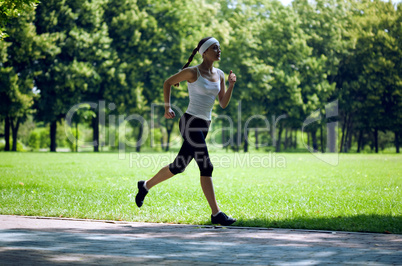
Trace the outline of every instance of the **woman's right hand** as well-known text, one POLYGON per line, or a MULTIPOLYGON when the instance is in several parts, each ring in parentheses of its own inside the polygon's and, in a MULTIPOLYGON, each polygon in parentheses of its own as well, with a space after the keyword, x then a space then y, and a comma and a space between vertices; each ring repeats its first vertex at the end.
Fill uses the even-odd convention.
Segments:
POLYGON ((166 107, 168 108, 165 108, 165 112, 164 117, 168 119, 173 119, 175 117, 175 113, 170 107, 166 107))

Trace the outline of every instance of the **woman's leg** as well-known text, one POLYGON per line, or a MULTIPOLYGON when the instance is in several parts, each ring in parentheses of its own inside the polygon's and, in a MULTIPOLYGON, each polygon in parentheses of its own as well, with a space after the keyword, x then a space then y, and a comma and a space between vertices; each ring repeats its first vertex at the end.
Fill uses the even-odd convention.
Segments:
POLYGON ((147 181, 140 180, 137 184, 138 188, 138 192, 135 198, 136 203, 138 207, 141 207, 148 192, 148 190, 157 184, 166 180, 173 176, 168 167, 169 166, 165 166, 153 177, 147 181))
MULTIPOLYGON (((149 190, 154 186, 170 178, 179 173, 183 172, 192 159, 193 157, 193 152, 192 148, 185 139, 180 150, 174 161, 170 164, 164 167, 155 175, 150 179, 146 181, 146 188, 149 190)), ((180 132, 185 125, 185 120, 184 116, 180 118, 179 124, 180 132)))
POLYGON ((200 180, 201 182, 201 186, 205 196, 212 211, 212 214, 215 215, 220 211, 216 201, 214 190, 212 179, 212 177, 208 176, 201 176, 200 180))
POLYGON ((168 165, 164 167, 158 172, 158 173, 151 178, 152 179, 147 180, 145 185, 148 190, 152 188, 154 186, 174 176, 174 174, 169 170, 169 166, 168 165))
POLYGON ((211 220, 212 224, 220 224, 226 226, 228 226, 237 221, 233 218, 226 215, 225 213, 221 212, 216 201, 215 196, 212 179, 212 177, 208 176, 201 176, 201 185, 205 196, 209 204, 212 211, 211 220))
POLYGON ((210 159, 208 150, 207 145, 205 140, 208 133, 208 126, 206 123, 203 128, 201 124, 199 126, 201 130, 190 133, 191 141, 195 142, 194 149, 194 158, 200 170, 200 181, 203 192, 212 211, 212 215, 217 215, 220 211, 216 199, 212 179, 213 165, 210 159))
MULTIPOLYGON (((158 184, 170 178, 179 173, 183 172, 192 158, 193 151, 188 142, 184 140, 183 144, 179 152, 174 161, 170 164, 164 167, 155 175, 147 181, 138 181, 138 192, 135 199, 138 207, 142 206, 149 189, 158 184)), ((179 124, 181 128, 184 121, 182 116, 179 124)))
POLYGON ((200 132, 196 132, 192 137, 196 140, 197 144, 202 144, 200 145, 195 145, 195 153, 194 157, 200 169, 201 175, 201 186, 212 212, 211 219, 212 224, 220 224, 226 226, 233 224, 237 220, 233 218, 226 215, 225 213, 221 212, 216 201, 214 189, 212 179, 213 166, 210 159, 207 146, 205 140, 208 133, 208 127, 200 132))

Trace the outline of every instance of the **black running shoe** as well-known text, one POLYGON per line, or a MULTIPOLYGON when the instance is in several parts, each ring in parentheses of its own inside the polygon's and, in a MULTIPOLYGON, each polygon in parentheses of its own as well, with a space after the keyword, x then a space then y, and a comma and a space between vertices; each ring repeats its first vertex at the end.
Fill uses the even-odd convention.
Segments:
POLYGON ((215 216, 211 215, 211 220, 212 224, 219 224, 224 226, 228 226, 236 222, 236 219, 229 217, 225 214, 225 213, 221 212, 219 214, 214 217, 215 216))
POLYGON ((135 199, 136 201, 136 203, 139 208, 143 205, 144 199, 148 192, 144 187, 144 185, 145 181, 141 180, 142 181, 138 181, 138 190, 139 190, 137 194, 135 199))

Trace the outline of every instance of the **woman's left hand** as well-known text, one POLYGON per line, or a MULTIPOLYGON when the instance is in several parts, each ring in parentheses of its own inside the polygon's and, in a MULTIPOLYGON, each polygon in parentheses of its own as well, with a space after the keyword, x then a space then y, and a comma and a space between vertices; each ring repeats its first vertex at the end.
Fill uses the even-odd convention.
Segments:
POLYGON ((232 71, 231 69, 230 71, 229 76, 228 80, 229 78, 229 84, 234 84, 236 81, 236 76, 232 71))

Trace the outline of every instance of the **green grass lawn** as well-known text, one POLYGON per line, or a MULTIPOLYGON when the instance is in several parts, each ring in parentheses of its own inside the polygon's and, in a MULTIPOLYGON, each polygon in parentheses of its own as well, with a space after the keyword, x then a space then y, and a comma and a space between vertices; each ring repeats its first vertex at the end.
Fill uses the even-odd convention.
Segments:
MULTIPOLYGON (((251 226, 352 231, 402 233, 402 155, 365 155, 341 154, 338 166, 332 166, 317 159, 312 154, 283 154, 257 153, 253 154, 213 153, 214 171, 214 182, 218 203, 223 211, 238 219, 237 226, 251 226)), ((47 216, 155 222, 197 224, 210 224, 210 211, 199 184, 199 171, 193 161, 185 172, 153 188, 147 196, 143 207, 139 209, 135 204, 136 184, 138 180, 150 178, 162 166, 174 159, 175 153, 150 153, 126 155, 126 159, 119 159, 118 153, 56 153, 4 153, 0 154, 0 214, 47 216)))

